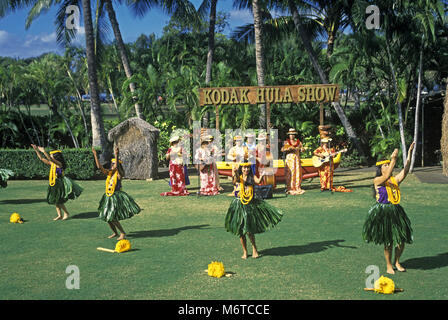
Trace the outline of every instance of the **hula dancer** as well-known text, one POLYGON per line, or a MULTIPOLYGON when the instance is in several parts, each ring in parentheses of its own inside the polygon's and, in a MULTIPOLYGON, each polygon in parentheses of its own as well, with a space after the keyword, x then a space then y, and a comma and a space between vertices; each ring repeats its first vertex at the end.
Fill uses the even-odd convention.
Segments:
POLYGON ((76 182, 64 175, 64 171, 66 168, 66 163, 61 151, 57 150, 51 151, 49 156, 43 147, 38 147, 32 144, 33 149, 35 150, 38 157, 44 164, 50 165, 49 184, 47 191, 47 203, 56 206, 57 217, 52 220, 67 220, 70 214, 64 204, 70 199, 72 200, 80 196, 83 190, 76 182), (64 213, 64 216, 61 215, 61 208, 64 213))
POLYGON ((400 192, 399 185, 406 177, 409 171, 412 151, 415 145, 414 141, 409 148, 407 161, 402 171, 395 177, 392 175, 399 149, 395 149, 391 156, 391 160, 380 161, 376 163, 377 168, 376 177, 373 179, 376 198, 376 202, 370 209, 366 220, 364 224, 362 234, 365 241, 384 245, 384 254, 387 265, 387 273, 394 274, 394 267, 391 261, 393 245, 396 245, 394 265, 398 271, 404 272, 405 268, 399 263, 399 259, 404 250, 405 243, 411 244, 413 241, 411 223, 403 208, 400 205, 400 192))
POLYGON ((115 150, 115 158, 111 159, 111 169, 109 170, 105 169, 100 163, 95 150, 92 146, 92 150, 97 167, 106 175, 107 175, 105 192, 100 201, 98 209, 99 217, 100 218, 108 223, 113 232, 114 233, 107 238, 115 238, 118 234, 117 229, 122 233, 117 240, 121 240, 125 238, 126 235, 124 230, 119 221, 130 218, 141 211, 141 209, 131 196, 122 190, 121 180, 125 173, 122 166, 122 162, 119 158, 119 151, 117 147, 115 150))
POLYGON ((7 186, 7 181, 9 178, 10 177, 14 175, 14 172, 8 169, 0 169, 0 188, 6 188, 7 186))
POLYGON ((263 175, 258 178, 254 176, 251 167, 251 163, 246 161, 240 165, 233 178, 233 182, 236 187, 235 196, 228 209, 225 219, 225 227, 227 231, 239 236, 243 251, 243 259, 247 259, 246 234, 248 235, 252 245, 253 251, 252 258, 259 257, 255 241, 255 234, 265 232, 278 224, 281 220, 283 215, 282 211, 274 207, 268 203, 260 199, 254 197, 254 187, 255 183, 259 183, 263 175))

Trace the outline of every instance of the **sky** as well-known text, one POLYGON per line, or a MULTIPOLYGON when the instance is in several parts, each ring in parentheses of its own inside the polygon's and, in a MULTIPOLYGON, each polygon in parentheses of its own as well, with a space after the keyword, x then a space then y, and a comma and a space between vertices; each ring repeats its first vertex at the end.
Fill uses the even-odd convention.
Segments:
MULTIPOLYGON (((56 44, 56 35, 54 22, 56 15, 57 9, 55 6, 40 16, 33 22, 28 30, 25 29, 25 23, 29 8, 10 13, 6 16, 0 19, 0 56, 7 56, 17 58, 26 58, 38 56, 43 53, 50 52, 62 53, 64 51, 56 44)), ((123 38, 126 43, 135 41, 142 34, 148 34, 155 33, 159 38, 162 34, 163 27, 169 22, 169 16, 163 13, 160 9, 154 8, 147 15, 142 18, 135 17, 127 7, 114 2, 114 6, 117 18, 123 38)), ((226 12, 230 14, 229 21, 229 27, 223 34, 229 34, 233 28, 252 22, 253 18, 251 12, 247 10, 241 11, 233 8, 232 4, 233 0, 219 0, 217 10, 226 12)), ((85 46, 85 41, 83 23, 81 20, 79 34, 73 43, 85 46)), ((190 0, 198 8, 202 0, 190 0)), ((109 39, 113 39, 113 33, 110 29, 109 39)))

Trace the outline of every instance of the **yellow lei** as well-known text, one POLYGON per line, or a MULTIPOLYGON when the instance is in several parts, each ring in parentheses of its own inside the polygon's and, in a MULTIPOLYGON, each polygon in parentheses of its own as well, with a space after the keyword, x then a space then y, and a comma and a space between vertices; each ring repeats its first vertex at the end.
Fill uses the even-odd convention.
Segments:
POLYGON ((252 199, 253 197, 253 187, 251 186, 249 186, 247 193, 244 185, 244 181, 242 177, 240 177, 240 190, 239 194, 240 196, 240 200, 243 205, 247 205, 252 199))
POLYGON ((49 176, 49 184, 50 186, 54 186, 55 184, 57 174, 56 173, 56 168, 57 166, 53 163, 51 163, 50 171, 49 176))
POLYGON ((116 169, 114 173, 112 170, 110 170, 107 177, 106 182, 106 188, 105 192, 108 197, 112 196, 114 193, 117 182, 118 176, 118 169, 117 171, 116 169))
POLYGON ((387 191, 388 197, 389 202, 390 202, 393 204, 399 204, 401 199, 400 190, 395 178, 391 176, 390 180, 386 181, 385 186, 387 191))

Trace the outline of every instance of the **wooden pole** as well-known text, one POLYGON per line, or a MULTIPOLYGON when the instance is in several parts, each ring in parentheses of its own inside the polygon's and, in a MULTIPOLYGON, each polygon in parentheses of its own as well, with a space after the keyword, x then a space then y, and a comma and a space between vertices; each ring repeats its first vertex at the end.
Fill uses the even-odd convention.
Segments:
POLYGON ((270 114, 271 113, 270 110, 270 102, 266 102, 266 119, 267 123, 266 128, 268 131, 271 127, 270 114))
POLYGON ((220 131, 219 130, 219 108, 217 104, 215 107, 215 124, 216 130, 220 131))
POLYGON ((321 126, 324 125, 324 110, 322 102, 320 105, 320 124, 321 126))

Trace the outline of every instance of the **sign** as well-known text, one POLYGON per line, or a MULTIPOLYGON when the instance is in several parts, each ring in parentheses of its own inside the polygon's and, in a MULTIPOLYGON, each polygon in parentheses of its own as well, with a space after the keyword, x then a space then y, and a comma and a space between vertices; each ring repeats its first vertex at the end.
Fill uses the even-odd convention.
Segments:
POLYGON ((268 86, 260 87, 256 86, 242 87, 199 88, 199 102, 200 106, 211 105, 255 104, 274 103, 287 103, 316 102, 320 103, 327 102, 335 102, 339 101, 339 85, 335 84, 319 84, 315 85, 302 85, 268 86))

